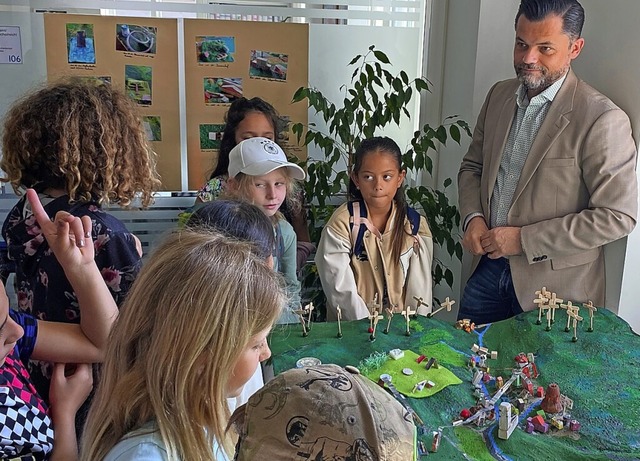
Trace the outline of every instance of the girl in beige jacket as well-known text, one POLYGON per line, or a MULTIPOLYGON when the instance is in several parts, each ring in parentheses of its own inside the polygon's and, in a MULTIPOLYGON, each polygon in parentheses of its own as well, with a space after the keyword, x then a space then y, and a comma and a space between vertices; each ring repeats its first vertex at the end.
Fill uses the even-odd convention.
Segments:
POLYGON ((402 185, 406 174, 401 165, 401 152, 398 146, 392 139, 385 137, 375 137, 363 141, 356 152, 349 190, 350 197, 355 200, 344 204, 335 211, 323 231, 315 260, 327 301, 327 318, 334 321, 340 306, 343 320, 354 320, 368 317, 376 297, 382 309, 391 309, 395 312, 402 311, 407 305, 416 306, 414 297, 422 298, 426 305, 421 305, 417 312, 423 316, 431 311, 432 287, 431 267, 433 252, 432 236, 425 218, 407 205, 402 185))

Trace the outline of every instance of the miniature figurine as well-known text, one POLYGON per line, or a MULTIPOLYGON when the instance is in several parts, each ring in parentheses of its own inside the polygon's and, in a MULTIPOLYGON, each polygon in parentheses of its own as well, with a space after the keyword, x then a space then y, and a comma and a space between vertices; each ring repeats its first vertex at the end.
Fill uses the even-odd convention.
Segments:
POLYGON ((550 329, 550 324, 553 324, 555 321, 555 312, 560 306, 560 305, 564 300, 557 297, 555 293, 551 293, 551 297, 549 300, 549 309, 551 313, 551 316, 550 323, 548 326, 548 332, 550 329))
POLYGON ((402 311, 402 315, 405 317, 406 321, 406 330, 405 334, 406 336, 410 336, 411 335, 410 328, 410 316, 414 314, 415 314, 416 311, 411 311, 411 310, 410 306, 406 306, 406 310, 402 311))
POLYGON ((373 313, 375 312, 379 312, 381 311, 381 307, 378 301, 379 299, 378 293, 376 293, 372 302, 368 307, 370 313, 369 317, 370 323, 368 330, 369 333, 373 334, 373 322, 374 318, 373 313))
POLYGON ((468 333, 475 330, 475 323, 471 322, 470 319, 460 319, 462 320, 458 320, 455 324, 455 328, 457 329, 461 329, 468 333))
POLYGON ((375 340, 375 336, 377 325, 379 321, 380 320, 384 319, 384 315, 378 315, 378 311, 374 311, 373 314, 373 328, 372 332, 370 336, 370 341, 374 341, 375 340))
POLYGON ((343 335, 341 329, 341 309, 338 304, 338 306, 336 306, 337 314, 337 319, 338 331, 337 336, 338 338, 342 338, 343 335))
POLYGON ((573 319, 573 323, 574 335, 572 338, 572 342, 577 342, 577 325, 578 321, 582 321, 584 319, 578 315, 579 311, 579 307, 572 305, 571 301, 568 301, 566 305, 561 303, 561 308, 566 308, 568 317, 567 320, 567 325, 564 332, 569 332, 570 330, 569 326, 572 319, 573 319))
POLYGON ((308 313, 307 326, 307 328, 310 332, 311 328, 311 323, 312 311, 314 310, 314 306, 312 302, 309 302, 304 308, 308 313))
POLYGON ((423 316, 425 313, 428 318, 432 317, 432 313, 427 312, 431 309, 428 303, 424 302, 423 298, 414 296, 415 297, 413 297, 416 302, 416 313, 420 312, 423 316), (421 310, 421 309, 424 305, 424 309, 421 310))
POLYGON ((388 334, 390 330, 390 325, 392 318, 394 315, 393 309, 385 308, 385 312, 387 313, 388 322, 386 327, 384 331, 383 332, 384 334, 388 334))
POLYGON ((593 324, 594 313, 597 312, 597 308, 592 304, 594 303, 590 300, 583 304, 585 308, 589 310, 590 324, 590 325, 587 330, 588 332, 592 332, 594 331, 593 324))
POLYGON ((308 336, 308 332, 306 324, 306 320, 304 316, 306 312, 304 309, 300 309, 292 311, 299 317, 302 327, 303 331, 302 335, 303 337, 307 337, 308 336))
POLYGON ((440 444, 442 433, 441 429, 437 431, 433 431, 432 436, 433 436, 432 441, 431 452, 437 452, 440 444))
MULTIPOLYGON (((547 312, 548 308, 549 298, 548 298, 540 292, 535 293, 538 294, 538 298, 533 300, 533 304, 538 304, 539 313, 538 314, 538 318, 536 322, 537 326, 542 324, 542 317, 543 313, 547 312)), ((546 291, 546 288, 543 288, 542 292, 546 291)))
MULTIPOLYGON (((436 314, 442 310, 446 308, 447 312, 451 312, 452 306, 457 301, 453 300, 450 300, 450 298, 446 297, 444 302, 440 304, 441 307, 434 311, 428 314, 427 313, 427 317, 431 318, 436 314)), ((422 300, 420 297, 420 301, 422 304, 422 300)))

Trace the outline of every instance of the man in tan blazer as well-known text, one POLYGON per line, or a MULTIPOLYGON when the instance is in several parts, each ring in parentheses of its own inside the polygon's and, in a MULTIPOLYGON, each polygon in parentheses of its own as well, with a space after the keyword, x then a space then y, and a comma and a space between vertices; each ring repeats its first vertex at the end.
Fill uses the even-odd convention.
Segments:
POLYGON ((516 19, 514 66, 518 78, 497 83, 490 90, 478 118, 471 145, 462 162, 458 176, 460 208, 464 227, 463 247, 474 254, 473 273, 464 290, 458 318, 469 318, 478 324, 497 321, 534 308, 535 292, 544 286, 564 299, 581 302, 589 300, 600 306, 604 304, 605 280, 603 245, 627 235, 635 226, 637 210, 636 150, 628 116, 606 97, 576 77, 570 67, 570 62, 578 56, 584 44, 581 32, 585 13, 577 0, 522 0, 516 19))

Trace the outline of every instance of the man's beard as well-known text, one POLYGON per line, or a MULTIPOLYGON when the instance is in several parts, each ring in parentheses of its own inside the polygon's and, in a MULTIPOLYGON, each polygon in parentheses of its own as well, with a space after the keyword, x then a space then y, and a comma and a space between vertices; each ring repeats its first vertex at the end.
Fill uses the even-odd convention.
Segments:
POLYGON ((520 64, 515 67, 516 74, 518 79, 527 90, 542 91, 550 86, 561 77, 565 75, 568 70, 568 66, 561 69, 555 72, 550 73, 547 67, 535 65, 520 64), (525 74, 521 71, 525 69, 539 71, 539 75, 529 74, 525 74))

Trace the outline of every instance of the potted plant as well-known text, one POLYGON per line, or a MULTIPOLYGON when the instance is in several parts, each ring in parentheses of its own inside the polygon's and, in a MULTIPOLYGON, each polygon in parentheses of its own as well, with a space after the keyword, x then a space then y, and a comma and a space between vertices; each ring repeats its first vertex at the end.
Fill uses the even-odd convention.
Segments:
MULTIPOLYGON (((302 163, 309 175, 305 185, 305 194, 310 199, 309 220, 312 240, 317 243, 323 226, 339 204, 345 201, 353 155, 361 140, 381 133, 385 127, 394 125, 399 126, 402 119, 410 117, 409 106, 413 98, 425 91, 430 91, 430 83, 423 77, 410 79, 405 70, 393 75, 387 55, 372 45, 365 54, 355 56, 348 65, 355 66, 350 83, 341 87, 344 97, 341 107, 330 101, 316 88, 300 87, 293 96, 293 102, 307 101, 308 105, 320 115, 326 124, 326 132, 311 124, 307 127, 300 123, 294 124, 291 129, 301 143, 318 146, 323 158, 308 158, 302 163), (335 201, 336 196, 342 196, 343 200, 335 201)), ((456 205, 450 203, 445 191, 453 181, 447 177, 439 188, 422 185, 414 186, 405 186, 408 204, 426 216, 433 236, 434 244, 445 249, 449 255, 462 260, 462 248, 456 232, 461 221, 456 205)), ((451 139, 459 144, 463 133, 471 137, 469 125, 455 115, 446 118, 441 125, 434 127, 427 124, 413 134, 408 150, 403 154, 403 164, 407 169, 407 178, 414 177, 425 170, 431 176, 433 171, 433 156, 437 154, 437 147, 451 139)), ((309 267, 302 284, 308 289, 315 286, 317 290, 311 289, 310 297, 318 307, 324 305, 315 267, 309 267)), ((443 281, 452 287, 454 278, 452 272, 440 259, 434 259, 433 276, 435 286, 443 281)))

